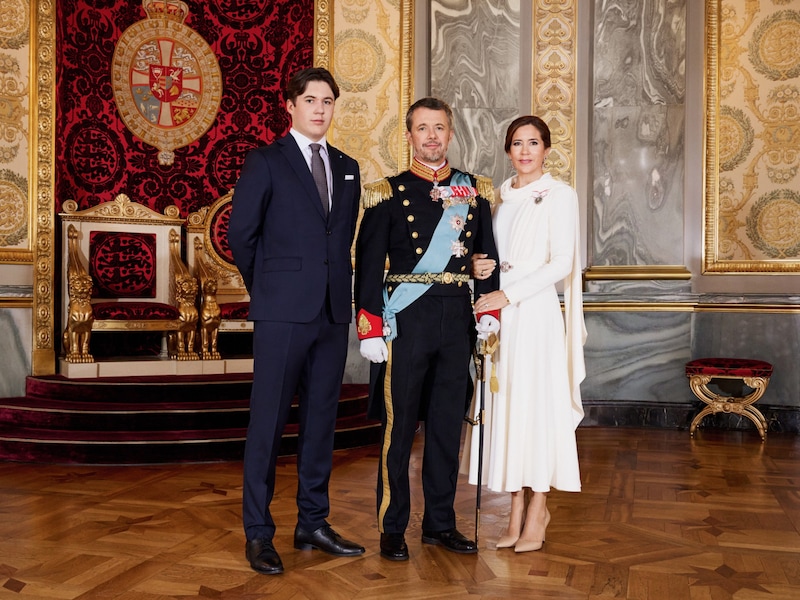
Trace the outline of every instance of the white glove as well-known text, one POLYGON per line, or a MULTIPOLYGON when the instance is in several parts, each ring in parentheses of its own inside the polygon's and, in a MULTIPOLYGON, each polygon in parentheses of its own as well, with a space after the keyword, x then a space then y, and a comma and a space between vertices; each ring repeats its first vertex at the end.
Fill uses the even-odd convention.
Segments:
POLYGON ((388 348, 382 337, 374 337, 361 340, 360 345, 360 352, 363 357, 374 363, 378 363, 385 362, 388 358, 388 348))
POLYGON ((476 325, 476 329, 478 333, 478 339, 487 340, 490 334, 493 333, 497 334, 500 329, 500 323, 498 319, 491 315, 486 314, 482 316, 476 325))

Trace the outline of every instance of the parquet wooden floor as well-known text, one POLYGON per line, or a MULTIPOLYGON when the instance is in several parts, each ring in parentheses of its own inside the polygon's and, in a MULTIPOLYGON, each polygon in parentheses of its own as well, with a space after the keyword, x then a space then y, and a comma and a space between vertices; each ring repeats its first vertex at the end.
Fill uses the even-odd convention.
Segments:
MULTIPOLYGON (((281 459, 274 509, 279 526, 275 541, 287 571, 281 576, 264 576, 251 571, 245 560, 240 516, 241 467, 239 463, 187 464, 159 466, 61 466, 0 463, 0 598, 149 600, 180 598, 235 599, 333 599, 438 598, 478 600, 498 598, 623 598, 643 600, 800 599, 800 437, 770 433, 763 445, 755 431, 731 432, 700 431, 693 441, 686 431, 594 428, 578 429, 584 487, 581 494, 553 492, 548 500, 552 518, 543 550, 524 554, 493 548, 509 509, 507 496, 483 491, 479 554, 464 556, 420 543, 422 499, 419 485, 422 445, 419 439, 412 461, 412 521, 407 534, 412 560, 396 563, 379 558, 374 495, 377 448, 337 451, 331 485, 333 526, 343 534, 366 545, 367 555, 353 559, 334 558, 317 551, 295 551, 291 545, 296 515, 293 458, 281 459)), ((458 527, 465 533, 474 533, 474 488, 462 480, 457 499, 458 527)))

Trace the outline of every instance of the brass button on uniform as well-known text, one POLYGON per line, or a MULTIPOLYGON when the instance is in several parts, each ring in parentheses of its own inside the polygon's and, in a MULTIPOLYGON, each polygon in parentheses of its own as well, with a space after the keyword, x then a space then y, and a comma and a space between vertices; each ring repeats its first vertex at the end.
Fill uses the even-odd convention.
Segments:
POLYGON ((398 186, 398 190, 401 192, 405 191, 405 186, 401 184, 401 185, 398 186))
POLYGON ((407 217, 407 221, 409 222, 413 222, 415 218, 414 219, 414 215, 408 215, 407 217))
POLYGON ((471 213, 467 215, 467 219, 470 220, 474 219, 473 218, 473 213, 472 215, 471 213))
POLYGON ((467 231, 466 233, 466 237, 468 238, 471 237, 472 233, 471 231, 467 231))
POLYGON ((409 206, 410 205, 410 201, 408 199, 404 199, 402 203, 404 207, 405 206, 409 206))
POLYGON ((418 232, 414 231, 411 235, 413 239, 417 239, 419 236, 418 232))
POLYGON ((421 247, 417 247, 419 248, 416 248, 416 254, 421 254, 423 253, 423 249, 421 247))

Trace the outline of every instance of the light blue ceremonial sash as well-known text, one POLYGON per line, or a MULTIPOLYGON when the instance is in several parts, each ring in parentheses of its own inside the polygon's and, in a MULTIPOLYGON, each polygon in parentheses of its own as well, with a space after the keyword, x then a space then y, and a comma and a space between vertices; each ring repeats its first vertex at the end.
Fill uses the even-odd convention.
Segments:
MULTIPOLYGON (((458 239, 460 234, 456 231, 456 238, 452 237, 454 232, 450 221, 453 216, 459 216, 465 220, 469 209, 469 203, 451 205, 445 209, 435 230, 429 247, 412 270, 412 274, 427 273, 438 273, 442 272, 453 255, 452 242, 458 239)), ((391 341, 397 337, 396 315, 424 294, 434 284, 412 283, 400 283, 389 298, 387 286, 383 290, 384 304, 382 318, 389 331, 384 337, 386 341, 391 341)), ((451 178, 451 185, 460 185, 471 186, 471 182, 466 174, 456 173, 451 178)))

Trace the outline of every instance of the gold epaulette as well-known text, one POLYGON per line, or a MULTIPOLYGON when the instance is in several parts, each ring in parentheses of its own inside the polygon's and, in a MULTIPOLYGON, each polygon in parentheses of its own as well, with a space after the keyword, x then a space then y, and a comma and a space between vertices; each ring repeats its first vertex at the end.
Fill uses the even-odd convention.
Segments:
POLYGON ((476 175, 476 185, 479 195, 489 201, 490 204, 494 204, 495 200, 494 187, 491 179, 492 178, 480 175, 476 175))
POLYGON ((382 179, 372 182, 364 184, 364 193, 362 196, 362 208, 371 208, 383 201, 392 197, 392 188, 387 178, 382 178, 382 179))

